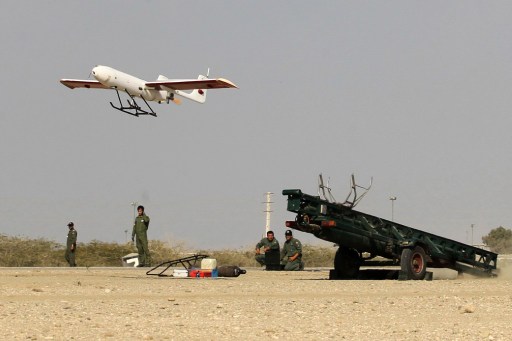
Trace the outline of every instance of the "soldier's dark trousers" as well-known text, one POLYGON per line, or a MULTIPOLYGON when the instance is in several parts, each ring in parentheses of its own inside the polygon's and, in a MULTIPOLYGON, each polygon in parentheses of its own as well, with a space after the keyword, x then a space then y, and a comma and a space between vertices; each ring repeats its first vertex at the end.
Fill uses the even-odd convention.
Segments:
POLYGON ((136 245, 138 252, 139 265, 146 266, 150 266, 151 264, 151 258, 149 252, 148 244, 147 235, 145 231, 143 231, 139 233, 136 233, 136 245))
POLYGON ((68 248, 66 249, 65 258, 68 263, 70 267, 74 267, 76 266, 75 259, 75 250, 72 251, 68 248))
POLYGON ((285 265, 284 270, 287 271, 298 271, 303 270, 303 267, 302 262, 300 258, 298 258, 293 261, 288 261, 285 265), (302 266, 302 270, 301 268, 302 266))
POLYGON ((259 254, 255 256, 255 260, 261 265, 265 265, 265 254, 259 254))

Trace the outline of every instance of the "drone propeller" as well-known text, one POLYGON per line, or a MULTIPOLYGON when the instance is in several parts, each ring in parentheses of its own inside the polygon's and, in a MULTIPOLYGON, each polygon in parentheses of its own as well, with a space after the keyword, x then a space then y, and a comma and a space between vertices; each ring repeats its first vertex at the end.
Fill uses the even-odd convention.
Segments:
POLYGON ((179 105, 181 104, 181 100, 180 99, 175 97, 173 92, 172 94, 172 92, 168 94, 167 99, 167 103, 168 105, 170 101, 174 102, 175 104, 179 105))

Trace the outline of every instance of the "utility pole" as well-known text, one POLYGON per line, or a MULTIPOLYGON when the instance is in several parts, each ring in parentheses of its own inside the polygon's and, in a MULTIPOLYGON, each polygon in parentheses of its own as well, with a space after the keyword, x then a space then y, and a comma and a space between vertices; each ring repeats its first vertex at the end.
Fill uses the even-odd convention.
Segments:
POLYGON ((133 206, 133 221, 135 220, 136 214, 136 210, 137 210, 136 208, 138 204, 138 202, 131 202, 130 205, 133 206))
MULTIPOLYGON (((139 202, 131 202, 130 205, 132 205, 134 210, 133 211, 133 215, 132 224, 134 223, 136 216, 137 209, 138 203, 139 202)), ((125 231, 126 237, 126 241, 127 239, 127 233, 128 233, 126 229, 125 231)))
POLYGON ((394 221, 394 202, 395 202, 397 198, 396 196, 392 196, 388 199, 391 201, 391 221, 394 221))
POLYGON ((270 229, 270 224, 271 212, 273 212, 271 209, 271 204, 273 203, 271 200, 271 195, 275 193, 272 192, 267 192, 265 193, 266 197, 266 201, 262 203, 266 204, 266 208, 264 212, 266 213, 266 226, 265 228, 267 233, 270 229))
POLYGON ((474 239, 473 241, 474 233, 474 224, 471 224, 471 244, 473 247, 474 243, 474 239))

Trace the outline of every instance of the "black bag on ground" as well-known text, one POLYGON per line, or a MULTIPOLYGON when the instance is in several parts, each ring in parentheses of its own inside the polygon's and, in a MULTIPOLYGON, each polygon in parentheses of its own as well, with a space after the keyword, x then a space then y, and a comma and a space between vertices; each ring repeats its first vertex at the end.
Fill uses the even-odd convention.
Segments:
POLYGON ((265 270, 270 271, 278 271, 283 269, 281 269, 280 260, 280 251, 278 250, 270 250, 265 253, 265 270))
POLYGON ((218 277, 237 277, 241 274, 245 274, 246 272, 247 271, 242 269, 237 266, 219 266, 217 270, 218 270, 218 277))

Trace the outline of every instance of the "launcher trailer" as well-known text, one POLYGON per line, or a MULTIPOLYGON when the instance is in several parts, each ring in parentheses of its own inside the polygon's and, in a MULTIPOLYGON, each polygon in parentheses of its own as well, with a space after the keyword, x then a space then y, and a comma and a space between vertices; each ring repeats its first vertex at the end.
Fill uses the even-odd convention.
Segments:
MULTIPOLYGON (((295 220, 286 222, 287 227, 312 234, 321 239, 335 243, 339 246, 334 259, 334 277, 341 279, 353 279, 358 278, 360 267, 370 263, 377 256, 387 259, 389 263, 400 265, 400 279, 420 280, 425 279, 427 272, 427 266, 434 267, 450 268, 458 271, 478 275, 493 275, 497 261, 497 254, 480 248, 468 245, 361 212, 352 209, 360 198, 354 196, 355 200, 342 203, 333 202, 324 193, 324 197, 305 194, 299 189, 286 189, 281 193, 288 197, 287 210, 296 213, 295 220)), ((353 186, 354 192, 357 187, 353 179, 353 186)), ((320 187, 323 191, 326 187, 321 184, 320 187)))

